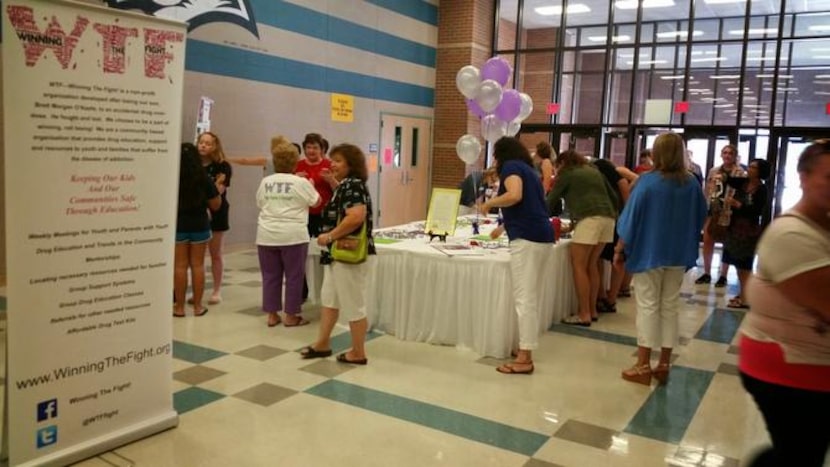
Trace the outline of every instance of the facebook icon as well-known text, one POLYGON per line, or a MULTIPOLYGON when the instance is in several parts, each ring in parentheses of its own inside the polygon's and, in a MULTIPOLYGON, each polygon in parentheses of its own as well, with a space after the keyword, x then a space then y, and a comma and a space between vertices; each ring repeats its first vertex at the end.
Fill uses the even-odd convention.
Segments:
POLYGON ((39 422, 54 418, 58 416, 58 404, 57 399, 52 399, 38 403, 37 408, 37 421, 39 422))
POLYGON ((38 430, 37 433, 37 439, 36 441, 38 449, 51 445, 57 442, 58 434, 57 430, 57 426, 53 425, 52 426, 48 426, 38 430))

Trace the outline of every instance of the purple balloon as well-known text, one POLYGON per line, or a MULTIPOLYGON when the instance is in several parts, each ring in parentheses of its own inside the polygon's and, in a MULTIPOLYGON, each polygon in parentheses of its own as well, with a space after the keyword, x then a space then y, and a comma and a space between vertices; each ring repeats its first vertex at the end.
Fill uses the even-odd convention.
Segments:
POLYGON ((511 67, 509 63, 506 59, 499 57, 492 57, 480 68, 480 73, 482 81, 484 80, 491 79, 497 82, 502 86, 506 86, 511 73, 511 67))
POLYGON ((520 115, 522 100, 519 92, 513 89, 508 89, 503 92, 502 99, 494 113, 501 121, 510 122, 520 115))
POLYGON ((479 105, 474 99, 466 99, 467 109, 476 116, 480 118, 483 117, 487 114, 479 105))

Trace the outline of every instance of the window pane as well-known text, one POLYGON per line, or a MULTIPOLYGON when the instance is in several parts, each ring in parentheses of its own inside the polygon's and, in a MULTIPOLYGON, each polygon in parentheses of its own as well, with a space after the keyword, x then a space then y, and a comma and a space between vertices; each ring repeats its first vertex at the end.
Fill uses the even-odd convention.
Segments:
POLYGON ((497 50, 505 50, 516 49, 515 44, 518 16, 518 0, 501 0, 499 8, 499 18, 497 36, 498 41, 497 46, 497 50))
POLYGON ((550 123, 551 119, 545 112, 546 103, 551 102, 554 80, 554 73, 556 54, 552 52, 525 53, 521 62, 519 73, 519 82, 516 89, 529 95, 534 103, 534 109, 531 115, 524 121, 528 123, 550 123))
POLYGON ((795 36, 830 36, 830 14, 826 13, 817 14, 803 13, 796 16, 795 23, 795 36))
POLYGON ((534 11, 541 6, 533 2, 524 2, 522 33, 520 39, 520 47, 529 49, 538 48, 551 48, 557 46, 558 35, 561 25, 562 18, 560 14, 542 15, 534 11))
POLYGON ((698 19, 715 18, 744 17, 746 13, 746 2, 718 3, 708 3, 704 1, 695 1, 695 18, 698 19))
POLYGON ((402 139, 402 129, 400 126, 396 126, 395 129, 394 150, 393 161, 393 165, 396 169, 401 167, 401 161, 402 139))
POLYGON ((418 163, 419 155, 419 128, 412 128, 411 157, 411 167, 417 167, 418 163))

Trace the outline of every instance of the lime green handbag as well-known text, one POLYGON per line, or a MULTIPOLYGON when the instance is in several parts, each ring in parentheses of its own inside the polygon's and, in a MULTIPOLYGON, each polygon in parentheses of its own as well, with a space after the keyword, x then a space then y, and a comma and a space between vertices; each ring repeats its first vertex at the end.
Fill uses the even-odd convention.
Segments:
POLYGON ((368 246, 367 223, 365 220, 359 234, 344 237, 333 242, 331 249, 331 255, 334 260, 351 264, 358 264, 364 262, 368 256, 368 246))

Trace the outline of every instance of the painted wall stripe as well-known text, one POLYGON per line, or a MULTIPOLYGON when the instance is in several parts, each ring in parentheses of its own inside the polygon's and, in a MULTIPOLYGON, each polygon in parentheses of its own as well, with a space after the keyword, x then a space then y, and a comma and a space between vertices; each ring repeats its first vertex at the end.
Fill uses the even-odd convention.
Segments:
POLYGON ((549 440, 548 436, 538 433, 514 427, 449 409, 387 393, 335 380, 329 380, 305 391, 306 393, 337 401, 458 436, 528 456, 532 456, 539 448, 549 440))
POLYGON ((422 1, 414 0, 366 0, 367 2, 423 22, 436 26, 438 25, 438 8, 434 5, 422 1))
POLYGON ((342 93, 367 98, 430 107, 434 106, 434 89, 356 73, 338 70, 321 66, 216 44, 191 39, 187 41, 185 66, 186 70, 223 76, 320 91, 342 93))
MULTIPOLYGON (((280 0, 252 0, 252 7, 257 22, 282 29, 394 58, 434 68, 436 61, 436 49, 432 47, 408 40, 380 31, 353 23, 280 0)), ((309 55, 309 61, 314 61, 315 57, 309 55)))

